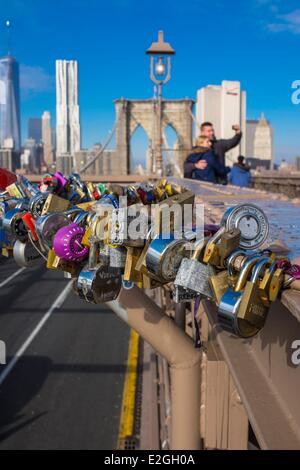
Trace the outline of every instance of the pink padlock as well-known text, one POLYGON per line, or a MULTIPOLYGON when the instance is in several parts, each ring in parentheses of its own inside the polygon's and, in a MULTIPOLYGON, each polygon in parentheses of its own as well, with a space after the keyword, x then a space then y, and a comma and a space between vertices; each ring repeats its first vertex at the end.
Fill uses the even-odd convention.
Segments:
POLYGON ((300 266, 295 264, 294 264, 286 271, 286 275, 287 274, 295 279, 293 280, 300 280, 300 266))
POLYGON ((79 261, 88 255, 89 249, 81 244, 83 237, 85 232, 83 228, 74 223, 70 224, 70 225, 60 228, 55 235, 53 243, 53 248, 57 256, 66 261, 79 261))

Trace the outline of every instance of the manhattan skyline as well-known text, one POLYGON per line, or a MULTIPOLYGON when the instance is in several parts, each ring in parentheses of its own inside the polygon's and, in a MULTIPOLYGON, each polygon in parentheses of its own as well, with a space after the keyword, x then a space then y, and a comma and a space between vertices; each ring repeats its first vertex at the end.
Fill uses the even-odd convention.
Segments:
POLYGON ((80 69, 79 84, 83 147, 90 147, 94 142, 104 141, 115 120, 113 100, 121 97, 132 98, 152 98, 153 88, 149 78, 149 64, 145 51, 155 37, 158 29, 164 29, 166 37, 177 51, 173 62, 172 79, 163 91, 166 98, 195 98, 198 89, 209 84, 217 83, 225 79, 240 81, 248 96, 247 119, 258 118, 263 111, 274 128, 276 157, 277 163, 282 158, 292 158, 300 153, 300 137, 298 129, 300 118, 300 106, 291 104, 292 83, 299 78, 297 62, 295 58, 300 36, 300 12, 295 1, 249 0, 246 5, 236 1, 228 2, 192 0, 188 2, 177 1, 147 2, 142 5, 134 0, 113 0, 108 3, 93 0, 57 1, 11 0, 9 4, 1 0, 1 56, 6 54, 5 19, 12 21, 12 53, 21 65, 21 81, 22 141, 26 135, 28 117, 41 116, 45 110, 50 110, 55 126, 55 59, 78 60, 80 69))

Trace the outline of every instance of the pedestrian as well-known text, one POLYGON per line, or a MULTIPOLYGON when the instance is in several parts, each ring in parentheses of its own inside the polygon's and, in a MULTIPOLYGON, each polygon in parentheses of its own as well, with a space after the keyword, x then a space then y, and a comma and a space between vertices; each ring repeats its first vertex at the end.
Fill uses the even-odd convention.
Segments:
POLYGON ((239 156, 238 158, 238 162, 234 164, 233 168, 232 168, 228 178, 230 183, 236 186, 243 187, 249 187, 251 181, 251 177, 250 168, 249 166, 245 164, 245 157, 243 156, 239 156))
POLYGON ((217 178, 226 178, 227 174, 230 172, 230 168, 226 167, 220 163, 218 159, 212 149, 212 142, 208 137, 204 136, 197 137, 196 145, 189 156, 187 158, 185 164, 185 178, 187 174, 192 175, 196 179, 213 183, 217 183, 217 178))

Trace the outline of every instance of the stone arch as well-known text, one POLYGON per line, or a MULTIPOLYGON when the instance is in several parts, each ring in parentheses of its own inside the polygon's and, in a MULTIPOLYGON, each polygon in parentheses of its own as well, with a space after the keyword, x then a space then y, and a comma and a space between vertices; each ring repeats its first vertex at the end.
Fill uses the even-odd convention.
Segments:
MULTIPOLYGON (((160 140, 157 124, 158 100, 132 100, 120 99, 115 101, 117 125, 116 126, 116 151, 113 166, 119 174, 128 174, 130 166, 130 145, 131 137, 139 125, 144 129, 151 143, 152 147, 150 158, 151 161, 156 158, 155 150, 160 140)), ((161 111, 162 129, 170 125, 174 130, 178 136, 180 148, 177 157, 177 164, 182 168, 184 160, 186 156, 192 147, 192 135, 193 123, 192 112, 194 101, 189 99, 181 100, 162 100, 161 105, 161 111)), ((148 169, 152 165, 148 162, 148 169)))

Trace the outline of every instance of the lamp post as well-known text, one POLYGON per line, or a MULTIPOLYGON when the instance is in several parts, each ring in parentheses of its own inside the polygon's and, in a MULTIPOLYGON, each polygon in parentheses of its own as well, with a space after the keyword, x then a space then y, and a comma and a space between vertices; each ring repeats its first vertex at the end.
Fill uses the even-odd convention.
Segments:
POLYGON ((164 35, 163 31, 158 31, 158 41, 153 43, 146 52, 150 57, 150 77, 152 81, 157 87, 158 91, 154 101, 156 126, 155 127, 154 150, 152 153, 152 160, 151 164, 152 172, 161 175, 163 168, 162 143, 162 87, 171 79, 171 56, 175 54, 175 51, 169 43, 164 42, 164 35))

